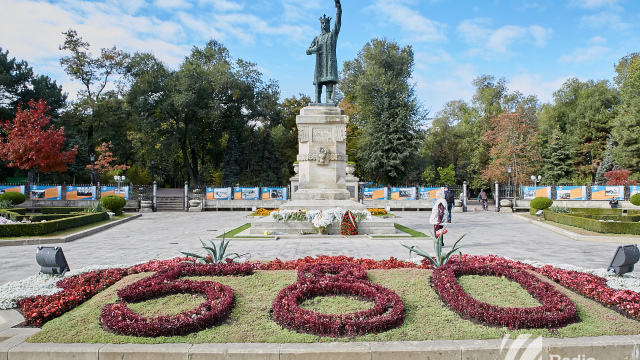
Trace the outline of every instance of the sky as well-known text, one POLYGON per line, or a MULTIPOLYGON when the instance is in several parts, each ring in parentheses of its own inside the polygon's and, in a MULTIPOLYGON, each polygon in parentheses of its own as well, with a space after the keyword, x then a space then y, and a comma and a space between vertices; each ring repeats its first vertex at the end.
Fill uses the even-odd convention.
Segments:
MULTIPOLYGON (((432 116, 451 100, 471 101, 474 90, 472 81, 483 74, 507 79, 509 90, 537 96, 541 102, 551 102, 553 93, 569 78, 611 80, 615 75, 614 66, 622 56, 640 50, 640 0, 342 0, 343 13, 337 51, 338 63, 354 59, 366 43, 374 38, 385 38, 413 48, 415 56, 413 79, 419 99, 432 116)), ((313 93, 314 56, 307 56, 305 52, 314 37, 320 33, 319 17, 325 14, 335 18, 334 0, 0 0, 1 48, 12 57, 27 61, 36 74, 50 75, 73 100, 81 85, 66 75, 59 62, 60 56, 68 55, 57 47, 64 42, 64 30, 73 29, 91 45, 91 52, 96 56, 102 48, 114 46, 128 52, 151 52, 171 68, 178 68, 193 47, 203 47, 209 39, 218 40, 228 48, 232 57, 256 63, 265 80, 273 79, 279 82, 282 98, 313 93)))

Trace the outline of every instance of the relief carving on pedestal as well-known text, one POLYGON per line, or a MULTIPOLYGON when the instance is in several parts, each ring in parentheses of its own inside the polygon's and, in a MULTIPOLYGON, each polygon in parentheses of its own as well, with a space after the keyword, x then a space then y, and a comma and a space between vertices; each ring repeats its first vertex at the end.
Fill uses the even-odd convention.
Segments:
POLYGON ((298 129, 298 135, 299 141, 300 143, 307 142, 309 141, 308 130, 308 126, 299 126, 298 129))
POLYGON ((320 147, 316 155, 316 163, 320 165, 325 165, 329 163, 329 155, 326 149, 322 147, 320 147))
POLYGON ((337 127, 336 130, 336 141, 339 142, 345 142, 347 137, 346 126, 344 127, 337 127))

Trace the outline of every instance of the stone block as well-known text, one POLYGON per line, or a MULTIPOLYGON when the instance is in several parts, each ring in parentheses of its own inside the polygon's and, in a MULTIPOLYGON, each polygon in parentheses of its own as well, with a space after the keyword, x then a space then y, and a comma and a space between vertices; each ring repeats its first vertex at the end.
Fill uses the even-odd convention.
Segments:
POLYGON ((192 346, 191 344, 108 344, 100 349, 99 356, 99 360, 189 360, 189 351, 192 346))
POLYGON ((8 359, 17 360, 98 360, 99 353, 99 349, 106 344, 68 344, 46 343, 27 343, 23 342, 8 349, 8 359))
POLYGON ((549 360, 544 341, 536 340, 534 337, 529 339, 510 339, 472 340, 459 340, 456 342, 460 345, 462 354, 461 360, 500 360, 521 359, 549 360))
POLYGON ((371 360, 408 360, 413 359, 418 360, 459 360, 461 357, 461 348, 457 342, 453 341, 420 341, 416 342, 409 341, 405 342, 391 342, 371 343, 371 360))
POLYGON ((622 360, 632 360, 636 359, 635 355, 636 349, 636 342, 631 338, 620 336, 601 336, 599 337, 587 337, 556 339, 554 338, 544 339, 545 346, 548 347, 549 360, 571 360, 575 359, 586 360, 607 360, 611 359, 622 360))
POLYGON ((24 318, 17 310, 13 309, 7 310, 0 310, 0 331, 11 328, 12 327, 23 322, 24 322, 24 318))
POLYGON ((226 360, 279 360, 280 344, 245 343, 228 343, 226 344, 199 344, 193 345, 189 352, 189 360, 195 360, 223 359, 226 360))
POLYGON ((17 328, 13 329, 10 329, 0 332, 0 360, 8 360, 8 351, 12 348, 19 344, 23 343, 25 339, 41 330, 37 328, 17 328))
POLYGON ((371 360, 371 352, 369 343, 355 343, 323 343, 301 344, 282 344, 280 350, 280 360, 306 360, 310 359, 317 360, 371 360))

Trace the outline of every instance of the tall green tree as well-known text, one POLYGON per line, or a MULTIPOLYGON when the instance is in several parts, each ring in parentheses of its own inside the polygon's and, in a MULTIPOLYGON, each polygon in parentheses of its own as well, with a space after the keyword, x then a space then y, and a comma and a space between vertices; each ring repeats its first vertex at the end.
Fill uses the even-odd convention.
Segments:
POLYGON ((621 100, 619 111, 613 122, 612 134, 617 144, 613 154, 616 161, 623 169, 629 170, 633 173, 630 178, 634 180, 640 180, 640 142, 640 53, 632 53, 622 58, 616 66, 617 77, 616 82, 620 88, 621 100))
MULTIPOLYGON (((575 154, 572 147, 568 146, 567 142, 565 139, 565 134, 561 132, 558 125, 550 138, 548 143, 541 151, 541 155, 544 160, 540 169, 541 183, 548 184, 554 183, 561 184, 570 184, 574 174, 574 164, 575 154)), ((534 171, 534 175, 538 175, 534 171)))
POLYGON ((417 181, 420 170, 416 165, 416 155, 420 147, 421 125, 426 117, 426 112, 422 108, 416 96, 411 78, 414 65, 414 53, 410 46, 400 47, 397 43, 382 39, 373 39, 360 50, 355 60, 345 61, 339 86, 345 96, 345 100, 357 108, 352 119, 361 130, 356 152, 361 173, 366 179, 385 184, 401 184, 417 181))

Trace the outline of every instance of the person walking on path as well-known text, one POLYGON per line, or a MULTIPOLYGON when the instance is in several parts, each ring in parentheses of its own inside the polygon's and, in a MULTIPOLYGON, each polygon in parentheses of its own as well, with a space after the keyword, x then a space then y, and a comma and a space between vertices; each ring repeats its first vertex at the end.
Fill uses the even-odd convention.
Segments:
POLYGON ((440 237, 441 241, 441 245, 444 247, 443 236, 446 231, 444 229, 444 225, 442 225, 447 217, 447 203, 444 197, 444 193, 442 190, 438 190, 435 196, 436 200, 432 208, 429 222, 434 225, 434 234, 436 238, 440 237))
POLYGON ((448 186, 445 185, 444 190, 445 188, 444 195, 447 205, 447 212, 448 210, 447 221, 449 223, 451 223, 451 215, 455 197, 454 196, 453 192, 449 190, 448 186))
POLYGON ((482 206, 486 212, 487 210, 488 212, 488 197, 484 189, 481 189, 480 193, 479 194, 479 199, 481 200, 482 206))

